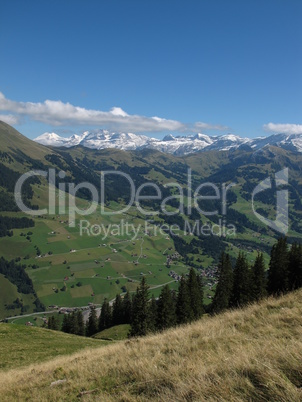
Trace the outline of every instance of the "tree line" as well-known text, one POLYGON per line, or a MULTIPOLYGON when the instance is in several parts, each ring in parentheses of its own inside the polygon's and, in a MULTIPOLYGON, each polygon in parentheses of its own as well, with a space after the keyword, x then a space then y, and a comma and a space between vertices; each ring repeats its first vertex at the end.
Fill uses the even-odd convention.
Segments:
MULTIPOLYGON (((26 265, 17 263, 18 259, 16 260, 8 261, 4 258, 0 256, 0 274, 4 275, 12 284, 16 285, 18 292, 24 294, 32 294, 35 298, 33 303, 35 304, 34 312, 41 312, 45 310, 45 306, 41 302, 38 297, 34 289, 33 283, 25 270, 26 265)), ((25 306, 23 306, 22 312, 25 312, 25 306)))
MULTIPOLYGON (((79 335, 91 336, 113 326, 124 324, 130 324, 130 336, 142 336, 150 333, 164 330, 177 325, 191 322, 198 319, 204 314, 203 299, 203 288, 200 276, 196 274, 195 270, 191 268, 187 277, 182 276, 179 285, 178 292, 170 289, 168 285, 164 285, 157 301, 154 296, 150 297, 149 287, 144 276, 139 284, 136 291, 132 296, 128 291, 122 298, 118 293, 111 306, 107 298, 104 300, 99 317, 97 315, 95 306, 91 306, 88 321, 84 326, 82 312, 80 311, 64 315, 61 331, 79 335)), ((59 322, 53 315, 48 321, 48 328, 58 330, 59 328, 59 322)))
MULTIPOLYGON (((14 211, 19 210, 17 207, 13 196, 15 188, 15 184, 20 177, 20 173, 13 170, 6 166, 2 163, 0 163, 0 189, 1 187, 0 196, 1 203, 0 206, 0 211, 14 211)), ((40 208, 36 205, 32 205, 31 202, 34 193, 33 192, 31 185, 36 184, 41 184, 40 180, 37 176, 33 176, 28 178, 22 185, 22 199, 25 204, 32 209, 36 209, 40 208)), ((34 165, 38 161, 36 161, 27 157, 25 158, 34 165)), ((48 168, 43 164, 43 170, 48 168)), ((16 154, 15 156, 16 160, 18 159, 16 154)), ((32 167, 34 170, 35 168, 33 165, 32 167)), ((19 161, 22 163, 24 161, 19 161)), ((40 167, 35 167, 38 169, 40 167)))
POLYGON ((13 234, 13 232, 11 229, 35 227, 35 223, 32 219, 25 217, 20 218, 16 217, 2 216, 0 214, 0 237, 10 236, 10 238, 13 234))
POLYGON ((219 313, 224 310, 230 308, 242 307, 248 303, 255 302, 268 295, 272 295, 276 296, 302 287, 302 244, 294 243, 290 249, 286 238, 282 237, 277 242, 272 248, 270 256, 269 269, 266 271, 263 255, 259 253, 253 265, 250 268, 245 254, 240 251, 234 269, 232 267, 229 254, 222 253, 218 267, 219 276, 215 294, 211 308, 212 313, 219 313))

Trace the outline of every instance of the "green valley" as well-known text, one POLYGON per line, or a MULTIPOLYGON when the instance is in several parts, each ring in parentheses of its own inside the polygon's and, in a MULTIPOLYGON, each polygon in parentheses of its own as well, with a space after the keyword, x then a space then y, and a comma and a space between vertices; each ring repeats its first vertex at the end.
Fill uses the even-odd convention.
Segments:
MULTIPOLYGON (((0 237, 0 253, 8 261, 17 260, 26 267, 26 273, 32 281, 35 293, 47 310, 59 307, 83 307, 92 304, 100 305, 105 298, 112 300, 117 293, 134 292, 142 276, 146 277, 152 292, 156 298, 165 284, 169 284, 172 289, 177 289, 179 276, 188 274, 189 268, 193 266, 203 275, 205 304, 210 304, 215 286, 215 269, 221 252, 226 251, 235 259, 241 249, 246 251, 249 263, 254 261, 258 250, 263 252, 267 264, 270 250, 278 234, 261 222, 253 213, 251 205, 251 190, 267 176, 272 177, 275 170, 290 166, 290 223, 289 240, 301 239, 300 222, 301 210, 297 207, 300 199, 301 185, 300 173, 301 155, 273 147, 258 153, 247 151, 211 151, 180 157, 149 150, 135 151, 103 150, 99 151, 75 147, 67 150, 62 148, 48 148, 32 142, 4 123, 0 123, 1 153, 0 169, 13 180, 1 183, 0 194, 11 199, 11 204, 0 214, 5 217, 26 217, 27 215, 17 210, 13 200, 14 181, 23 173, 33 169, 56 169, 55 208, 53 214, 39 214, 33 217, 34 227, 12 229, 13 235, 0 237), (174 198, 165 204, 170 215, 160 212, 160 202, 141 201, 141 207, 149 212, 149 216, 144 215, 133 203, 126 212, 111 214, 125 208, 129 200, 129 183, 117 175, 108 179, 106 190, 104 210, 106 214, 102 214, 99 206, 88 216, 77 215, 74 223, 69 205, 70 199, 79 213, 91 205, 89 192, 79 189, 76 198, 64 191, 68 183, 88 181, 98 189, 101 185, 101 173, 111 169, 128 174, 132 179, 136 188, 151 182, 158 186, 164 197, 174 198), (188 213, 188 169, 191 169, 192 192, 202 183, 210 182, 221 189, 224 184, 235 183, 226 196, 226 215, 221 214, 222 198, 215 200, 211 188, 205 189, 205 197, 188 213), (217 233, 201 233, 198 225, 210 225, 217 233), (222 225, 234 225, 237 231, 229 235, 224 233, 222 225), (219 215, 209 215, 198 212, 197 207, 207 212, 217 209, 219 215), (183 188, 184 196, 180 202, 175 196, 179 195, 178 185, 183 188), (176 234, 168 228, 175 223, 180 229, 176 234), (67 176, 62 180, 57 174, 63 169, 67 176), (176 213, 181 206, 182 212, 176 213)), ((33 312, 37 309, 33 303, 35 295, 19 294, 5 278, 0 279, 6 282, 9 290, 2 294, 1 318, 33 312), (12 303, 20 298, 23 308, 12 303)), ((49 190, 46 178, 36 175, 25 187, 24 202, 37 208, 48 208, 49 190)), ((274 193, 267 189, 267 196, 256 199, 256 206, 261 213, 273 218, 274 193)))

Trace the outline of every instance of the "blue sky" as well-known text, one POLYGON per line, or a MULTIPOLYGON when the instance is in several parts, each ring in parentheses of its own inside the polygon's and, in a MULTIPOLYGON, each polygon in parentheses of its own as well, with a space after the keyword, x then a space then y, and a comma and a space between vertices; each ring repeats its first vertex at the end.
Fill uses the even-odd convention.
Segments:
POLYGON ((114 131, 130 131, 160 138, 169 132, 184 135, 196 132, 218 135, 230 132, 241 136, 254 137, 282 131, 290 133, 302 133, 302 0, 191 0, 187 1, 167 0, 46 1, 2 0, 0 4, 0 118, 12 123, 23 134, 33 138, 47 131, 66 135, 96 128, 108 128, 114 131))

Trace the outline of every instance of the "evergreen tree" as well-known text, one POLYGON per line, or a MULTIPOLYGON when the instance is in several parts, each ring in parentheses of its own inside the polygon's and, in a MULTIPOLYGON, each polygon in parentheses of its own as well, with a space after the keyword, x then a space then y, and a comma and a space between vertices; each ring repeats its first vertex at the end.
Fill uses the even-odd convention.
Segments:
POLYGON ((54 317, 55 316, 51 316, 48 318, 47 327, 49 329, 53 329, 52 326, 52 321, 54 317))
POLYGON ((50 317, 49 318, 47 324, 47 328, 53 330, 59 330, 59 322, 58 318, 57 318, 53 315, 50 317))
POLYGON ((91 306, 90 308, 90 312, 86 329, 86 335, 89 337, 97 333, 98 331, 98 327, 96 310, 94 306, 91 306))
POLYGON ((193 314, 193 319, 197 319, 201 317, 204 312, 203 303, 203 292, 202 283, 199 276, 198 278, 195 271, 192 267, 189 272, 188 285, 188 290, 189 292, 191 309, 193 314))
POLYGON ((149 316, 149 294, 148 290, 149 288, 147 284, 144 276, 143 276, 140 284, 137 289, 133 299, 132 319, 131 323, 131 327, 130 336, 143 336, 147 334, 150 330, 149 323, 150 325, 149 316))
POLYGON ((84 322, 83 315, 82 311, 78 310, 76 314, 77 322, 77 326, 78 330, 77 335, 81 336, 85 336, 85 326, 84 322))
POLYGON ((70 323, 70 319, 69 314, 64 314, 61 330, 66 333, 70 333, 71 327, 70 323))
POLYGON ((229 256, 228 254, 222 253, 220 259, 218 266, 218 281, 212 305, 212 312, 216 314, 230 307, 230 303, 233 287, 233 271, 229 256))
POLYGON ((111 308, 107 299, 106 297, 103 302, 99 319, 99 331, 103 331, 103 330, 108 328, 111 327, 112 323, 112 315, 111 308))
POLYGON ((69 313, 70 330, 69 334, 70 333, 78 336, 79 330, 78 322, 77 313, 73 311, 70 315, 69 313))
POLYGON ((289 274, 289 289, 292 290, 302 287, 302 245, 300 244, 294 243, 291 248, 291 249, 289 253, 289 268, 288 266, 289 274))
POLYGON ((245 255, 241 251, 238 256, 234 270, 233 277, 233 287, 231 299, 231 307, 240 307, 246 305, 250 300, 250 275, 248 263, 245 255))
POLYGON ((154 296, 155 295, 152 295, 151 300, 149 304, 149 314, 148 312, 149 317, 149 321, 148 325, 150 332, 155 332, 157 329, 157 310, 158 312, 157 302, 154 296))
POLYGON ((162 290, 158 301, 157 316, 157 329, 163 330, 172 326, 176 325, 176 317, 175 306, 171 291, 168 285, 165 285, 162 290))
POLYGON ((254 264, 251 269, 251 301, 257 301, 266 296, 267 293, 266 288, 267 284, 267 280, 265 271, 265 267, 263 255, 258 253, 254 264))
POLYGON ((128 324, 131 322, 132 310, 132 300, 129 291, 127 291, 127 292, 124 296, 122 303, 123 317, 123 322, 124 324, 128 324))
POLYGON ((282 237, 273 246, 271 251, 271 255, 269 267, 268 278, 268 290, 269 294, 273 294, 278 295, 288 290, 289 286, 288 258, 288 253, 287 242, 286 238, 282 237))
MULTIPOLYGON (((170 291, 171 293, 172 300, 174 305, 175 311, 175 315, 176 313, 177 299, 178 295, 176 289, 175 291, 174 289, 170 291)), ((177 322, 177 318, 176 316, 176 320, 177 322)))
POLYGON ((120 295, 121 294, 117 294, 115 299, 113 303, 112 318, 112 325, 119 325, 123 323, 123 308, 122 299, 120 295))
POLYGON ((176 308, 177 323, 180 324, 191 322, 193 319, 193 312, 191 306, 191 302, 187 283, 184 277, 182 275, 179 286, 177 299, 176 308))

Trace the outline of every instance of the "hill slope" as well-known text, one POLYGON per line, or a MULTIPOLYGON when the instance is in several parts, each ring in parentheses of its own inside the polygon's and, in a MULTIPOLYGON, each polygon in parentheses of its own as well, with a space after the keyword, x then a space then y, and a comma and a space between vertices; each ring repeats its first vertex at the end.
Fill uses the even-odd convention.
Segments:
POLYGON ((30 364, 38 364, 44 361, 50 360, 55 357, 75 353, 86 348, 90 349, 106 345, 108 342, 72 335, 57 331, 53 331, 42 328, 30 327, 12 324, 6 324, 0 323, 0 330, 1 345, 0 356, 0 370, 8 370, 14 368, 26 366, 30 364))
POLYGON ((87 400, 118 401, 160 401, 164 400, 183 401, 239 401, 246 400, 269 401, 300 401, 302 394, 302 290, 278 299, 270 299, 242 310, 233 311, 186 326, 168 331, 158 335, 127 341, 102 348, 82 352, 69 357, 59 358, 47 363, 29 367, 23 370, 14 370, 1 374, 0 387, 0 399, 8 401, 29 399, 33 401, 60 400, 76 400, 80 393, 92 391, 86 395, 87 400), (62 379, 67 381, 59 385, 51 387, 52 382, 62 379))
POLYGON ((7 153, 11 156, 16 159, 21 159, 20 161, 25 158, 19 158, 23 155, 32 158, 36 160, 43 160, 44 162, 44 157, 48 154, 52 154, 53 151, 44 146, 37 143, 31 140, 24 136, 12 127, 4 122, 0 121, 0 143, 1 145, 0 150, 7 153))

